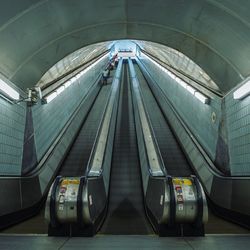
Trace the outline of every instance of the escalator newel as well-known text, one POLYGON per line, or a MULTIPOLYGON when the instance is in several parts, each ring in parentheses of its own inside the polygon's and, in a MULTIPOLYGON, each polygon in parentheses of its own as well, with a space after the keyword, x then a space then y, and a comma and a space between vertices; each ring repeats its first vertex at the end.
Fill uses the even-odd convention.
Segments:
POLYGON ((79 215, 83 216, 83 206, 78 204, 82 203, 82 195, 84 187, 85 177, 78 178, 80 177, 64 177, 58 176, 53 184, 49 193, 48 198, 46 203, 45 218, 49 221, 48 236, 83 236, 86 234, 86 230, 84 226, 79 222, 79 215))
POLYGON ((104 218, 105 210, 107 206, 107 197, 109 186, 109 180, 111 164, 113 144, 119 97, 119 91, 122 66, 122 60, 120 60, 111 86, 111 90, 107 100, 92 149, 86 169, 86 172, 80 174, 85 176, 65 177, 57 177, 50 189, 46 204, 45 215, 46 220, 49 221, 49 236, 94 236, 97 232, 104 218))
POLYGON ((172 177, 166 171, 173 166, 169 165, 165 165, 155 135, 145 101, 142 89, 132 61, 129 58, 129 66, 133 97, 133 103, 135 112, 136 130, 138 141, 138 147, 141 165, 141 170, 145 199, 145 205, 148 217, 156 231, 160 236, 200 236, 204 235, 204 224, 208 219, 208 212, 205 194, 198 180, 195 176, 189 177, 178 176, 172 177))

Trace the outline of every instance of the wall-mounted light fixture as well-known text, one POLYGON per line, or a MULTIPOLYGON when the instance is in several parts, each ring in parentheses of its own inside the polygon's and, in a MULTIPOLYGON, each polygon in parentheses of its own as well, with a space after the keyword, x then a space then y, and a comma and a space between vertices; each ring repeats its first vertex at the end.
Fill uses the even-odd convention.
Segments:
POLYGON ((144 53, 143 53, 145 57, 146 57, 158 67, 163 71, 166 73, 181 86, 191 93, 194 96, 200 101, 205 104, 209 104, 209 97, 208 97, 204 95, 200 92, 198 91, 194 88, 179 77, 177 76, 173 73, 152 59, 144 53))
POLYGON ((15 100, 19 100, 20 97, 19 93, 15 90, 3 80, 1 78, 0 81, 0 90, 3 94, 5 98, 9 99, 10 101, 15 100))
POLYGON ((66 89, 74 83, 80 78, 88 71, 101 61, 101 60, 108 55, 105 54, 104 56, 100 58, 95 62, 80 72, 79 73, 68 80, 63 84, 59 86, 59 87, 49 94, 42 99, 45 101, 46 105, 47 104, 51 102, 53 100, 59 95, 66 89))
POLYGON ((233 95, 234 99, 242 99, 250 94, 250 78, 249 78, 247 79, 246 79, 245 83, 234 92, 233 95))

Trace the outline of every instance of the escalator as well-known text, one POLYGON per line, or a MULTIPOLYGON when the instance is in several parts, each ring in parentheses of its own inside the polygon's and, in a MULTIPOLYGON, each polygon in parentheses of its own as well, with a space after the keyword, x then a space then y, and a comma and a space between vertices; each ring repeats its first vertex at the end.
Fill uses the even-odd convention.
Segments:
POLYGON ((141 86, 142 92, 146 106, 146 108, 149 114, 151 123, 153 127, 154 131, 161 153, 162 158, 169 174, 172 176, 188 176, 192 174, 191 169, 183 153, 174 136, 168 123, 165 119, 162 113, 160 108, 157 103, 141 71, 140 70, 138 65, 134 65, 137 76, 141 86))
POLYGON ((94 142, 96 135, 102 116, 103 111, 103 107, 106 103, 108 94, 110 90, 110 85, 102 87, 94 104, 90 111, 88 116, 81 129, 74 143, 71 148, 69 153, 63 163, 58 175, 65 176, 80 176, 84 174, 88 163, 89 158, 94 142))
POLYGON ((131 89, 129 82, 128 71, 128 67, 125 62, 123 73, 123 82, 121 87, 118 113, 115 136, 113 154, 112 159, 110 189, 109 195, 108 210, 106 218, 100 232, 102 234, 148 234, 153 233, 152 227, 147 220, 144 208, 144 204, 141 179, 140 164, 139 160, 135 128, 135 124, 132 104, 131 89))
MULTIPOLYGON (((128 70, 128 66, 125 62, 123 65, 123 80, 120 89, 120 94, 113 149, 108 198, 107 213, 99 232, 100 234, 133 235, 145 235, 154 233, 153 229, 148 220, 145 212, 139 154, 138 150, 135 119, 128 70)), ((167 169, 168 174, 175 176, 189 176, 193 173, 192 169, 187 160, 160 108, 139 67, 134 65, 141 88, 144 101, 164 163, 167 169)), ((101 119, 104 107, 110 92, 110 85, 101 88, 99 93, 71 148, 63 162, 58 175, 67 176, 82 176, 88 164, 89 158, 101 119)), ((26 221, 6 230, 1 233, 18 233, 47 234, 48 226, 44 219, 44 209, 42 209, 40 214, 26 221)), ((248 230, 219 218, 210 211, 208 224, 206 226, 206 233, 248 233, 248 230)))
MULTIPOLYGON (((99 92, 82 126, 79 131, 77 136, 61 166, 58 175, 65 176, 79 176, 84 174, 95 138, 98 128, 99 124, 101 120, 104 106, 107 101, 107 97, 110 91, 110 84, 102 87, 99 92)), ((35 216, 23 222, 11 227, 1 231, 1 233, 18 233, 47 234, 48 229, 48 225, 44 218, 44 213, 45 207, 43 206, 39 213, 35 216)))
MULTIPOLYGON (((158 104, 151 90, 138 65, 134 64, 135 69, 141 88, 145 103, 158 145, 166 168, 168 173, 172 176, 189 176, 194 173, 185 156, 175 137, 158 104)), ((217 216, 209 209, 209 220, 205 227, 205 232, 208 233, 235 233, 233 234, 249 233, 249 230, 225 220, 217 216)))

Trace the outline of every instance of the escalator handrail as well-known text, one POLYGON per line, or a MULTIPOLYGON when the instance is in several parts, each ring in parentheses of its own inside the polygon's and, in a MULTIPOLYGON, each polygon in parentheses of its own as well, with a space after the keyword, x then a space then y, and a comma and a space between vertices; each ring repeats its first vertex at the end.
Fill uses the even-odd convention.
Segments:
MULTIPOLYGON (((138 90, 141 100, 144 113, 145 111, 146 121, 147 122, 149 129, 150 135, 152 139, 153 144, 156 155, 159 162, 159 165, 161 170, 161 174, 154 174, 151 164, 148 164, 148 169, 149 175, 155 178, 160 177, 167 177, 167 174, 165 166, 159 149, 159 146, 156 139, 154 131, 152 127, 151 121, 150 121, 148 112, 146 108, 142 93, 139 82, 137 78, 137 76, 133 67, 131 59, 129 59, 130 71, 130 76, 132 80, 136 80, 137 82, 138 90)), ((147 143, 144 134, 142 130, 144 146, 145 145, 147 145, 147 143)), ((150 162, 148 152, 146 155, 148 163, 150 162)), ((143 126, 142 123, 141 118, 140 121, 141 126, 143 126)), ((138 105, 138 101, 137 103, 137 107, 139 110, 138 105)))
MULTIPOLYGON (((112 105, 112 107, 110 119, 112 119, 113 109, 113 108, 117 92, 113 93, 114 85, 114 81, 118 81, 118 85, 121 77, 121 71, 122 67, 123 59, 120 59, 118 66, 116 70, 115 75, 112 82, 112 88, 107 99, 107 101, 105 105, 104 110, 102 114, 101 122, 99 124, 98 128, 94 142, 90 155, 86 170, 84 174, 84 176, 88 176, 88 177, 92 176, 99 177, 102 175, 103 168, 103 164, 101 164, 100 169, 93 171, 94 165, 93 166, 93 162, 95 158, 98 146, 99 140, 102 134, 102 127, 103 129, 105 119, 108 111, 109 105, 112 105), (114 102, 112 103, 111 104, 111 99, 112 95, 116 95, 114 97, 114 102), (91 171, 92 171, 94 172, 92 174, 91 171)), ((109 126, 107 135, 109 134, 110 128, 109 126)), ((105 144, 104 155, 106 150, 106 145, 105 144)), ((106 142, 107 144, 107 139, 106 142)))

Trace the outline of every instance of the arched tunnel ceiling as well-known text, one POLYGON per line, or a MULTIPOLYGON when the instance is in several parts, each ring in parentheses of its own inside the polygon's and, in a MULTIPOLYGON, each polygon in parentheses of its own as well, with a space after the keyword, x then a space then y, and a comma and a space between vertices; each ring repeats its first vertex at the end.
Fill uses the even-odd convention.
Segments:
POLYGON ((23 89, 34 86, 46 71, 57 62, 69 54, 87 45, 99 42, 126 38, 151 41, 166 45, 182 52, 203 68, 218 85, 222 92, 227 92, 250 74, 250 16, 248 12, 250 5, 248 0, 237 1, 233 0, 146 0, 86 0, 82 1, 72 0, 45 0, 41 1, 35 0, 1 0, 0 21, 0 72, 6 77, 23 89))
POLYGON ((72 53, 65 57, 50 68, 42 77, 37 83, 36 86, 39 86, 42 90, 42 88, 46 87, 46 85, 58 79, 62 76, 64 76, 68 74, 72 71, 90 61, 96 57, 106 52, 108 52, 113 43, 114 42, 104 42, 95 44, 87 46, 86 46, 72 53))

